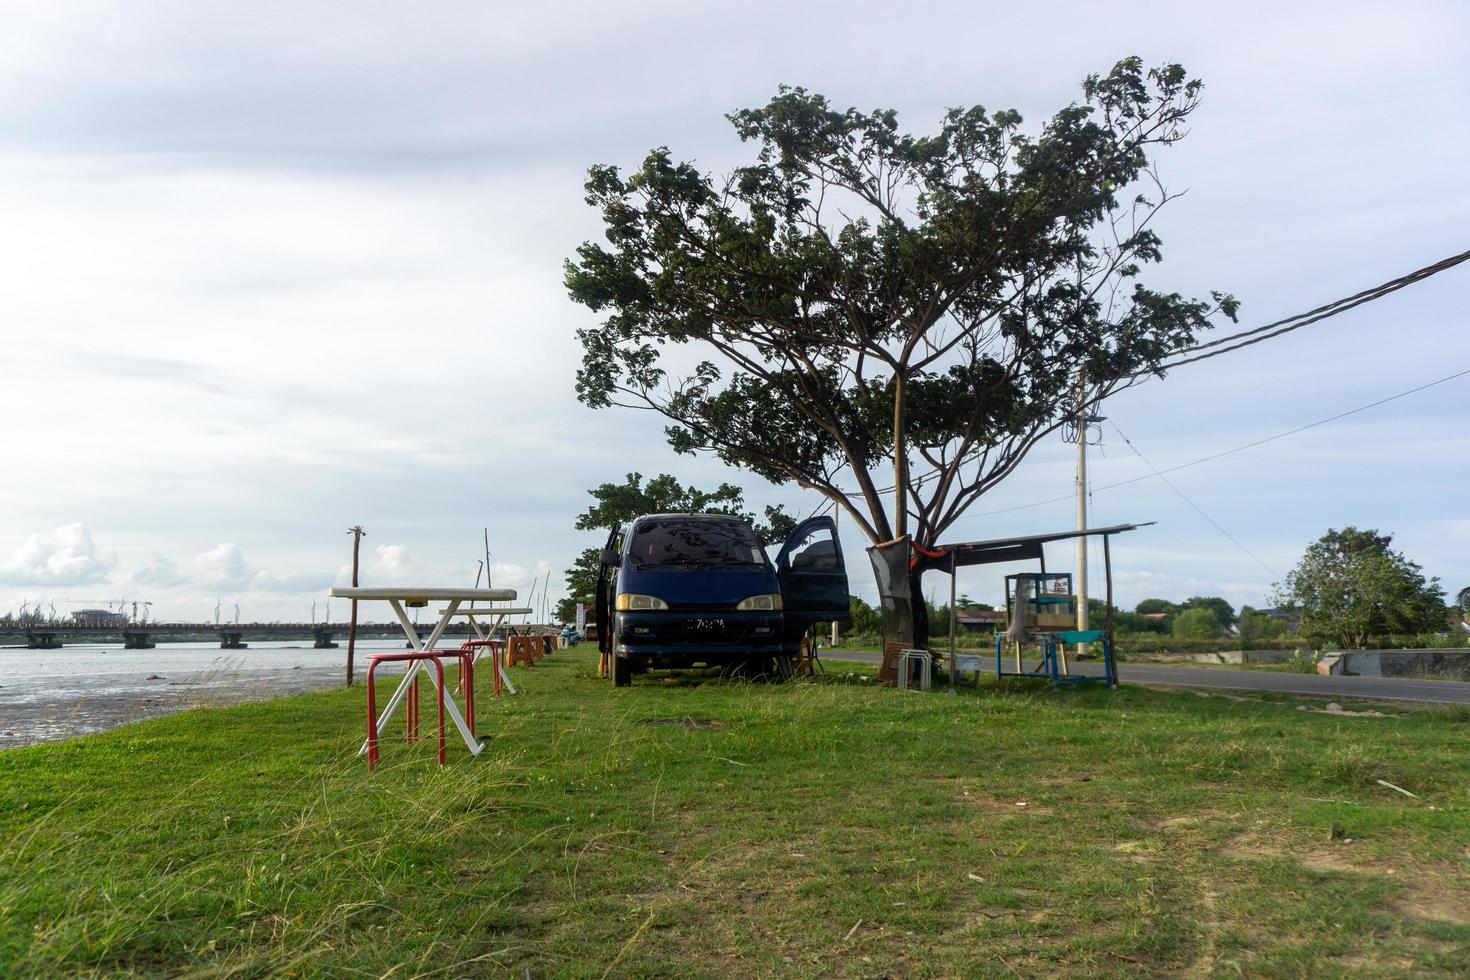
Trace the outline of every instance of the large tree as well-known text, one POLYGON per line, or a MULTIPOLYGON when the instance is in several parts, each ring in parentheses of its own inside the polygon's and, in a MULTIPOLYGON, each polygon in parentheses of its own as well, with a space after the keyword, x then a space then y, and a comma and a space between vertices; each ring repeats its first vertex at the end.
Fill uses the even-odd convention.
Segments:
POLYGON ((1060 110, 1032 136, 1015 110, 951 109, 931 136, 902 134, 894 111, 835 110, 823 96, 784 86, 766 106, 728 115, 739 137, 756 146, 755 160, 717 180, 659 148, 627 175, 614 166, 591 167, 585 199, 603 213, 605 241, 584 243, 565 271, 570 296, 607 317, 578 335, 585 349, 576 391, 589 407, 632 406, 662 415, 670 444, 679 452, 707 451, 779 483, 794 482, 829 497, 874 544, 910 534, 920 545, 933 545, 974 502, 1008 476, 1037 442, 1097 400, 1157 372, 1170 354, 1190 346, 1216 311, 1234 317, 1234 298, 1216 292, 1208 302, 1149 288, 1139 280, 1143 267, 1162 258, 1152 218, 1169 199, 1149 154, 1180 139, 1202 89, 1178 64, 1148 70, 1131 57, 1082 84, 1083 99, 1060 110))
POLYGON ((1308 547, 1300 563, 1277 587, 1272 600, 1301 615, 1299 633, 1316 642, 1335 643, 1346 649, 1361 649, 1373 638, 1444 630, 1446 625, 1444 593, 1437 578, 1425 579, 1420 566, 1390 548, 1392 537, 1373 530, 1362 530, 1349 526, 1340 531, 1332 530, 1308 547))
MULTIPOLYGON (((661 474, 644 483, 642 474, 629 473, 622 484, 605 483, 589 491, 595 502, 576 519, 575 526, 578 530, 610 531, 613 526, 627 523, 645 513, 709 513, 728 514, 749 520, 763 544, 782 542, 793 531, 796 521, 779 506, 765 506, 763 520, 746 510, 741 487, 722 482, 714 491, 703 491, 681 484, 671 475, 661 474)), ((566 573, 567 597, 558 608, 563 620, 573 619, 574 602, 593 602, 601 554, 600 541, 597 546, 584 550, 566 573)))

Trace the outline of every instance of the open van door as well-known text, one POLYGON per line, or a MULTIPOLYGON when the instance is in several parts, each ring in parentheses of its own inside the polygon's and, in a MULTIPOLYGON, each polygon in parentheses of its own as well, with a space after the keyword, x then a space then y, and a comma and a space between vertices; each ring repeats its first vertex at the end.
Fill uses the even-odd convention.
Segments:
POLYGON ((808 518, 798 525, 782 547, 776 559, 776 569, 783 599, 783 633, 787 645, 794 645, 811 626, 819 622, 835 621, 846 625, 850 618, 848 582, 834 519, 830 516, 808 518))
POLYGON ((600 559, 598 576, 594 598, 594 609, 597 646, 602 658, 600 674, 605 676, 607 658, 611 652, 613 629, 612 591, 615 587, 615 578, 620 560, 620 543, 621 527, 616 523, 610 532, 600 559))

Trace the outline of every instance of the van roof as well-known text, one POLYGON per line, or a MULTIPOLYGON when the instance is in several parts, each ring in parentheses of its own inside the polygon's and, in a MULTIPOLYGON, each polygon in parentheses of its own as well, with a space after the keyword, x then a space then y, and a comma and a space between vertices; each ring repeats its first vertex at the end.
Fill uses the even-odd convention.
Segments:
POLYGON ((698 513, 661 513, 642 515, 635 519, 634 523, 675 518, 685 518, 718 521, 734 521, 742 523, 748 523, 745 518, 724 514, 698 513))

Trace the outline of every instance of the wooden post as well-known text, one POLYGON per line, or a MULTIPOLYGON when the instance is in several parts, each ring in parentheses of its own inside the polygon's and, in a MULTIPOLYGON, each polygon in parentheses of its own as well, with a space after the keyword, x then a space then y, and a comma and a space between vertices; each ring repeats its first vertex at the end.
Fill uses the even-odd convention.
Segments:
MULTIPOLYGON (((346 686, 352 687, 354 678, 355 635, 357 624, 357 599, 351 599, 346 664, 346 686)), ((360 541, 365 532, 361 525, 351 527, 348 532, 354 535, 351 585, 356 588, 359 583, 359 563, 360 541)))

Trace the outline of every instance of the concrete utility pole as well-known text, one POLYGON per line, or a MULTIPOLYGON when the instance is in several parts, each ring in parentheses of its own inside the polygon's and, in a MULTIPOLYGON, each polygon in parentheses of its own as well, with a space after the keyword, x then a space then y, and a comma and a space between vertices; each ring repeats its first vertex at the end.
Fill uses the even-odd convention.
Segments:
MULTIPOLYGON (((1083 371, 1079 368, 1076 417, 1077 453, 1076 476, 1076 526, 1078 531, 1087 531, 1087 442, 1088 416, 1086 400, 1086 388, 1083 371)), ((1085 536, 1079 536, 1076 540, 1076 575, 1074 583, 1077 599, 1077 630, 1088 630, 1087 540, 1085 536)), ((1077 653, 1080 657, 1088 648, 1083 644, 1078 644, 1077 653)))
MULTIPOLYGON (((357 599, 352 599, 350 605, 350 614, 346 666, 346 686, 353 686, 354 670, 355 637, 357 625, 357 599)), ((351 581, 353 587, 358 587, 360 540, 365 533, 361 525, 351 527, 348 532, 354 535, 351 581)))

